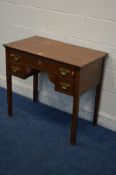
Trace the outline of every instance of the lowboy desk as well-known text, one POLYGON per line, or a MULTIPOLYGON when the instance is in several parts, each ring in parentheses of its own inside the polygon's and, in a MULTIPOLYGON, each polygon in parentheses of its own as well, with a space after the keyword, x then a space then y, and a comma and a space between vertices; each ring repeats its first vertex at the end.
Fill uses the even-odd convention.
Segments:
POLYGON ((79 107, 79 103, 80 95, 87 91, 91 88, 96 87, 96 94, 94 111, 93 124, 95 125, 97 124, 100 96, 101 88, 102 84, 103 74, 104 61, 107 55, 107 53, 90 49, 72 45, 61 42, 48 39, 37 36, 32 37, 28 38, 7 44, 4 45, 6 49, 6 68, 7 90, 8 112, 8 116, 12 116, 12 76, 16 76, 25 79, 30 76, 33 76, 33 101, 38 102, 38 73, 43 71, 48 73, 49 79, 53 82, 55 86, 55 90, 69 95, 73 96, 73 108, 72 115, 71 132, 71 136, 70 140, 71 144, 76 144, 76 133, 78 118, 79 107))

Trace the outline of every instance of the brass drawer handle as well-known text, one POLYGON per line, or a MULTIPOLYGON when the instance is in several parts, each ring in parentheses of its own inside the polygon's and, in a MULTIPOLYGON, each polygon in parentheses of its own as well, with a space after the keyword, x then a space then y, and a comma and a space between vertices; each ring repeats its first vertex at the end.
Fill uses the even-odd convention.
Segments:
POLYGON ((19 58, 18 57, 14 57, 14 61, 19 61, 19 58))
POLYGON ((14 56, 16 55, 12 53, 10 55, 14 60, 15 61, 19 61, 20 57, 21 56, 16 57, 18 56, 14 56))
POLYGON ((60 68, 59 70, 61 74, 61 75, 65 76, 69 74, 70 71, 64 68, 60 68))
POLYGON ((16 73, 21 70, 19 69, 21 68, 13 66, 12 69, 13 72, 16 73))
POLYGON ((10 56, 13 57, 16 55, 12 53, 11 52, 10 56))
POLYGON ((60 82, 61 89, 66 90, 70 87, 70 84, 62 82, 60 82))

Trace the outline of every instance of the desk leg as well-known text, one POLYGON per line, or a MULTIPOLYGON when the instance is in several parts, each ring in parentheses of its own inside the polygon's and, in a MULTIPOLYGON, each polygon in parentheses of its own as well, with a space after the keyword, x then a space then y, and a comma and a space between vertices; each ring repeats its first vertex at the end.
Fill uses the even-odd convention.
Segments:
POLYGON ((100 103, 101 89, 101 85, 99 85, 101 84, 97 85, 96 89, 95 102, 94 106, 95 105, 94 107, 94 111, 93 124, 94 126, 97 125, 98 118, 98 114, 100 103))
POLYGON ((94 114, 93 121, 93 125, 96 126, 98 121, 98 115, 100 104, 101 91, 102 87, 104 72, 105 59, 104 61, 103 59, 102 66, 101 75, 100 82, 96 87, 95 103, 94 108, 94 114))
POLYGON ((12 75, 10 73, 9 74, 7 70, 7 77, 6 75, 7 83, 7 99, 8 111, 8 115, 11 116, 12 116, 12 75))
POLYGON ((33 76, 33 100, 34 102, 38 102, 38 73, 35 73, 33 76))
POLYGON ((78 96, 79 97, 74 97, 73 102, 73 109, 72 120, 71 133, 71 141, 70 139, 71 144, 76 144, 76 132, 78 124, 78 119, 79 105, 79 101, 80 97, 78 96))

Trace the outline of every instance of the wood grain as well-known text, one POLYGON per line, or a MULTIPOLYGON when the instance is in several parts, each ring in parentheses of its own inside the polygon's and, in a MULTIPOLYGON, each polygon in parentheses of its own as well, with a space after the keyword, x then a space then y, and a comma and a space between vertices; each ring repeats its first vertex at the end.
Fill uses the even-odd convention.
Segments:
POLYGON ((90 49, 72 45, 61 42, 48 39, 36 36, 35 36, 14 42, 4 45, 6 48, 6 69, 7 91, 8 115, 12 116, 12 75, 22 78, 26 78, 33 75, 33 101, 38 102, 38 72, 44 72, 48 73, 49 79, 55 84, 54 89, 57 91, 73 96, 73 105, 72 116, 71 131, 71 135, 70 140, 71 144, 76 144, 76 138, 78 123, 79 109, 80 95, 82 94, 91 88, 96 87, 96 94, 94 110, 93 124, 96 125, 98 120, 98 114, 100 102, 101 90, 103 78, 103 64, 107 55, 107 53, 90 49))
POLYGON ((28 38, 14 42, 7 44, 3 45, 6 47, 12 48, 26 52, 36 55, 40 55, 40 56, 58 61, 62 62, 79 67, 82 67, 96 60, 104 57, 107 56, 107 53, 86 48, 73 45, 49 39, 37 36, 33 36, 33 37, 28 38))

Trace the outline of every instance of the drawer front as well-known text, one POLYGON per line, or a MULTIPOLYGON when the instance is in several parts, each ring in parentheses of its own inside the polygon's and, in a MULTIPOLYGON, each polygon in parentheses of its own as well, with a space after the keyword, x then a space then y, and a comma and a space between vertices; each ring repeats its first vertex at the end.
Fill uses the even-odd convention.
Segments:
POLYGON ((14 74, 16 76, 24 79, 31 75, 32 75, 32 70, 29 68, 25 66, 19 65, 21 64, 12 63, 10 66, 10 70, 13 76, 14 74))
POLYGON ((37 64, 41 70, 50 73, 48 72, 56 74, 58 77, 67 79, 71 79, 71 80, 75 78, 75 69, 71 67, 64 64, 60 63, 50 60, 41 59, 37 61, 37 64))
POLYGON ((57 79, 57 81, 55 81, 55 90, 61 92, 72 96, 73 94, 74 96, 74 91, 75 87, 74 89, 75 83, 74 81, 66 81, 61 79, 57 79))
POLYGON ((10 62, 19 63, 23 62, 22 61, 22 57, 23 59, 21 52, 13 50, 10 50, 9 56, 10 62))
POLYGON ((75 77, 75 71, 76 71, 75 67, 67 65, 63 64, 65 63, 61 63, 51 60, 52 59, 47 59, 40 56, 35 56, 31 54, 25 53, 20 51, 12 50, 14 49, 10 50, 10 61, 16 63, 21 63, 25 65, 27 65, 32 68, 34 69, 34 68, 38 70, 50 73, 58 74, 57 75, 62 78, 69 79, 73 80, 75 77))

